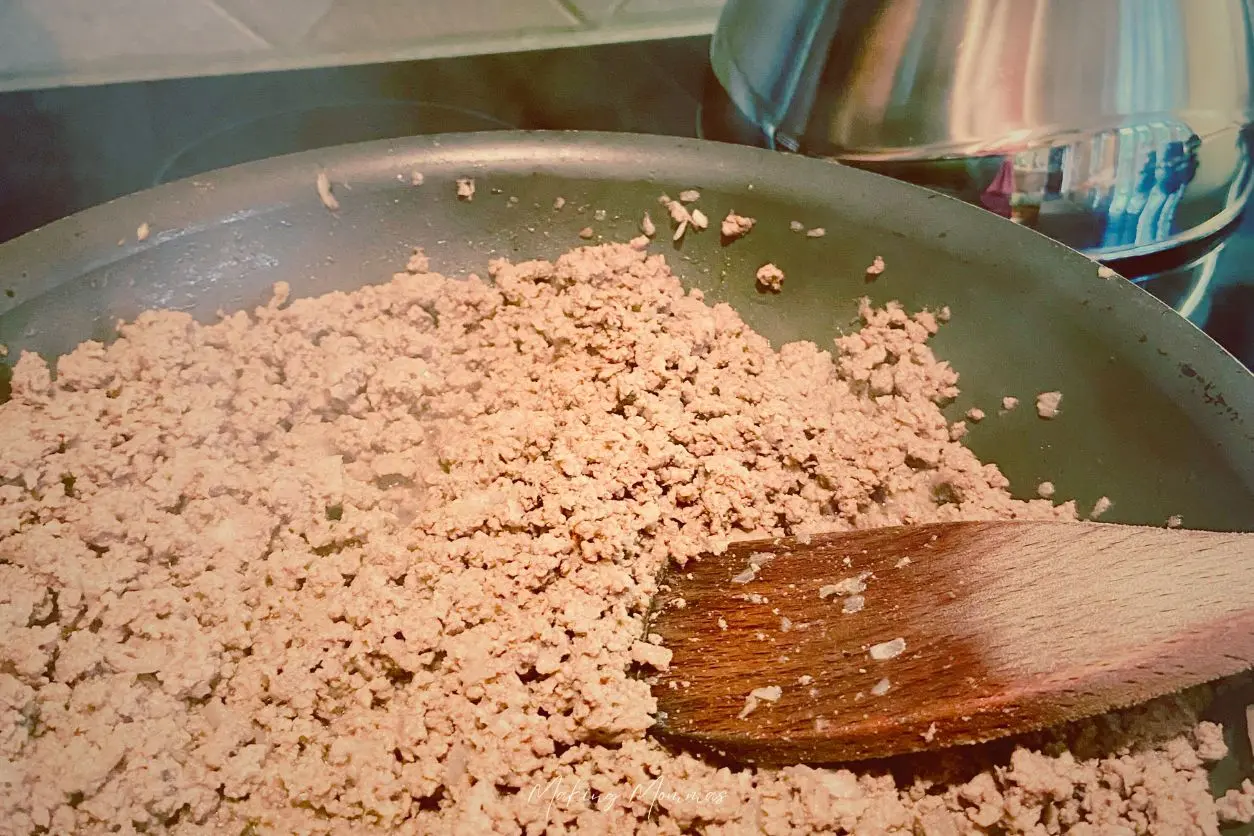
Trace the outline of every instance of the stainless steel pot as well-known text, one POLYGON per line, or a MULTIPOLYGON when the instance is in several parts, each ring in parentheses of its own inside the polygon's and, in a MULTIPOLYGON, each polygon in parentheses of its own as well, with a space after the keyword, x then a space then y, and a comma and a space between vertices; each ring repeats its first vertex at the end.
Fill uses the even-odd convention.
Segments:
POLYGON ((831 157, 949 192, 1101 258, 1142 255, 1211 233, 1237 216, 1251 190, 1248 124, 1251 120, 1251 10, 1248 0, 776 0, 728 0, 712 43, 712 69, 737 111, 758 129, 766 146, 831 157))

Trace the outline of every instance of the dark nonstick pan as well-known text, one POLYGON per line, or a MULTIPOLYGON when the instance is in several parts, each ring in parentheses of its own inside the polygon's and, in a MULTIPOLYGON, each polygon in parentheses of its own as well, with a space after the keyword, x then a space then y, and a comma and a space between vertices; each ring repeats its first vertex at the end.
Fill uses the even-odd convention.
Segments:
POLYGON ((858 299, 899 300, 909 308, 950 306, 952 318, 932 344, 961 373, 962 396, 948 408, 955 419, 975 403, 987 409, 1009 394, 1023 400, 1019 410, 972 426, 967 442, 983 459, 1000 465, 1017 496, 1029 497, 1044 478, 1086 511, 1103 494, 1114 501, 1106 521, 1159 525, 1179 514, 1187 527, 1234 530, 1254 527, 1254 376, 1200 331, 1149 295, 1121 279, 1102 278, 1096 263, 1027 229, 944 196, 840 165, 742 147, 681 139, 587 133, 486 133, 388 141, 333 148, 247 164, 153 189, 80 213, 0 246, 0 336, 12 361, 22 349, 58 356, 86 338, 109 339, 116 321, 155 306, 185 310, 200 318, 263 303, 277 280, 289 282, 296 297, 387 280, 417 244, 425 247, 435 268, 448 274, 484 273, 489 257, 552 257, 582 243, 578 231, 592 226, 599 241, 631 239, 645 209, 660 219, 657 195, 696 187, 714 227, 729 208, 758 219, 752 234, 726 247, 713 229, 673 245, 660 233, 658 243, 684 281, 734 305, 751 325, 776 342, 805 338, 828 347, 833 336, 853 330, 858 299), (789 276, 780 295, 757 293, 753 273, 771 260, 789 276), (1037 392, 1062 391, 1062 413, 1051 422, 1038 419, 1032 403, 1037 392), (318 171, 327 171, 341 208, 329 212, 314 189, 318 171), (453 183, 458 176, 477 179, 474 201, 458 201, 453 183), (827 229, 823 238, 808 238, 789 229, 790 221, 827 229), (878 254, 888 269, 873 282, 863 272, 878 254), (152 233, 140 242, 135 231, 146 222, 152 233), (415 170, 425 176, 424 186, 410 185, 415 170))

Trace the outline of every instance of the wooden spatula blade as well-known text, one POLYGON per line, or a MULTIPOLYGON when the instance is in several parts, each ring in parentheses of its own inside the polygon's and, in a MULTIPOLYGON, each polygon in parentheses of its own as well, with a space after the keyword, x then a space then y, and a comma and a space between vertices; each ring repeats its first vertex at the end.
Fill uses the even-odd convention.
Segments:
POLYGON ((654 733, 760 763, 848 761, 984 741, 1082 718, 1244 670, 1254 664, 1254 597, 1244 585, 1254 561, 1254 539, 1247 535, 1077 523, 1027 521, 950 523, 824 535, 804 544, 793 541, 739 543, 667 575, 648 627, 674 654, 670 667, 653 681, 659 716, 654 733))

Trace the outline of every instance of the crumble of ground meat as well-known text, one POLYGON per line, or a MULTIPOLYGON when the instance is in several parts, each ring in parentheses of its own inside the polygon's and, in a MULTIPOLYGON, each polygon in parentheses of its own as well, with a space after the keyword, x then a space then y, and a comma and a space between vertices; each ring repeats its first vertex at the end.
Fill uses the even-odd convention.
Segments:
POLYGON ((1036 398, 1036 408, 1039 416, 1043 419, 1051 419, 1057 416, 1060 411, 1060 406, 1062 398, 1062 393, 1056 391, 1039 393, 1036 398))
POLYGON ((427 273, 430 268, 430 260, 422 247, 415 247, 406 265, 406 271, 413 274, 427 273))
POLYGON ((759 289, 768 291, 778 293, 782 290, 782 284, 785 278, 784 272, 774 264, 768 263, 759 268, 756 274, 756 279, 759 289))
POLYGON ((892 640, 876 644, 869 648, 868 653, 873 660, 884 661, 892 659, 898 656, 905 651, 906 645, 905 640, 899 637, 892 640))
MULTIPOLYGON (((741 538, 955 519, 1075 518, 1074 505, 1012 499, 1000 471, 952 440, 938 404, 956 395, 956 374, 925 345, 938 326, 932 314, 862 305, 863 329, 838 339, 833 353, 806 342, 773 348, 729 307, 683 290, 660 256, 613 244, 580 249, 555 262, 492 263, 493 282, 402 272, 386 284, 290 302, 278 287, 274 303, 202 326, 184 312, 144 312, 110 346, 88 341, 50 367, 31 353, 19 358, 0 426, 0 831, 11 832, 321 833, 634 832, 1080 833, 1217 832, 1203 759, 1216 753, 1213 731, 1196 725, 1200 702, 1187 694, 1081 725, 972 772, 970 750, 945 755, 963 768, 899 784, 882 770, 725 768, 665 748, 646 735, 655 702, 631 666, 668 664, 664 649, 638 639, 660 567, 741 538)), ((1240 815, 1239 800, 1223 801, 1224 815, 1240 815)))
POLYGON ((456 181, 456 193, 458 198, 468 202, 473 200, 476 190, 475 180, 472 178, 458 178, 456 181))
POLYGON ((1244 824, 1254 820, 1254 783, 1246 778, 1239 789, 1230 790, 1220 799, 1216 803, 1218 817, 1222 822, 1240 823, 1244 824))
POLYGON ((751 231, 756 222, 754 218, 739 215, 730 210, 728 214, 722 221, 720 230, 723 238, 729 241, 742 237, 751 231))
POLYGON ((782 697, 782 687, 775 685, 754 689, 746 696, 744 706, 737 716, 738 719, 745 719, 756 710, 762 701, 771 702, 776 702, 782 697))
POLYGON ((334 196, 331 183, 328 175, 325 171, 321 171, 317 174, 315 183, 317 192, 321 201, 326 208, 331 211, 336 211, 341 207, 338 201, 334 196))

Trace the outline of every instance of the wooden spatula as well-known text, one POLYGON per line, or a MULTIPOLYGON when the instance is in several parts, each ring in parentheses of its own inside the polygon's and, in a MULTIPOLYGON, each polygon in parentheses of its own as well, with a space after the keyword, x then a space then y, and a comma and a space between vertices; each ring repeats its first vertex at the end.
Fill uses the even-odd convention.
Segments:
POLYGON ((674 654, 668 670, 658 675, 653 688, 659 708, 654 733, 756 763, 831 762, 863 759, 978 742, 1068 722, 1254 667, 1254 535, 1097 524, 1025 521, 945 523, 816 536, 807 545, 792 540, 741 542, 666 574, 647 626, 674 654))

